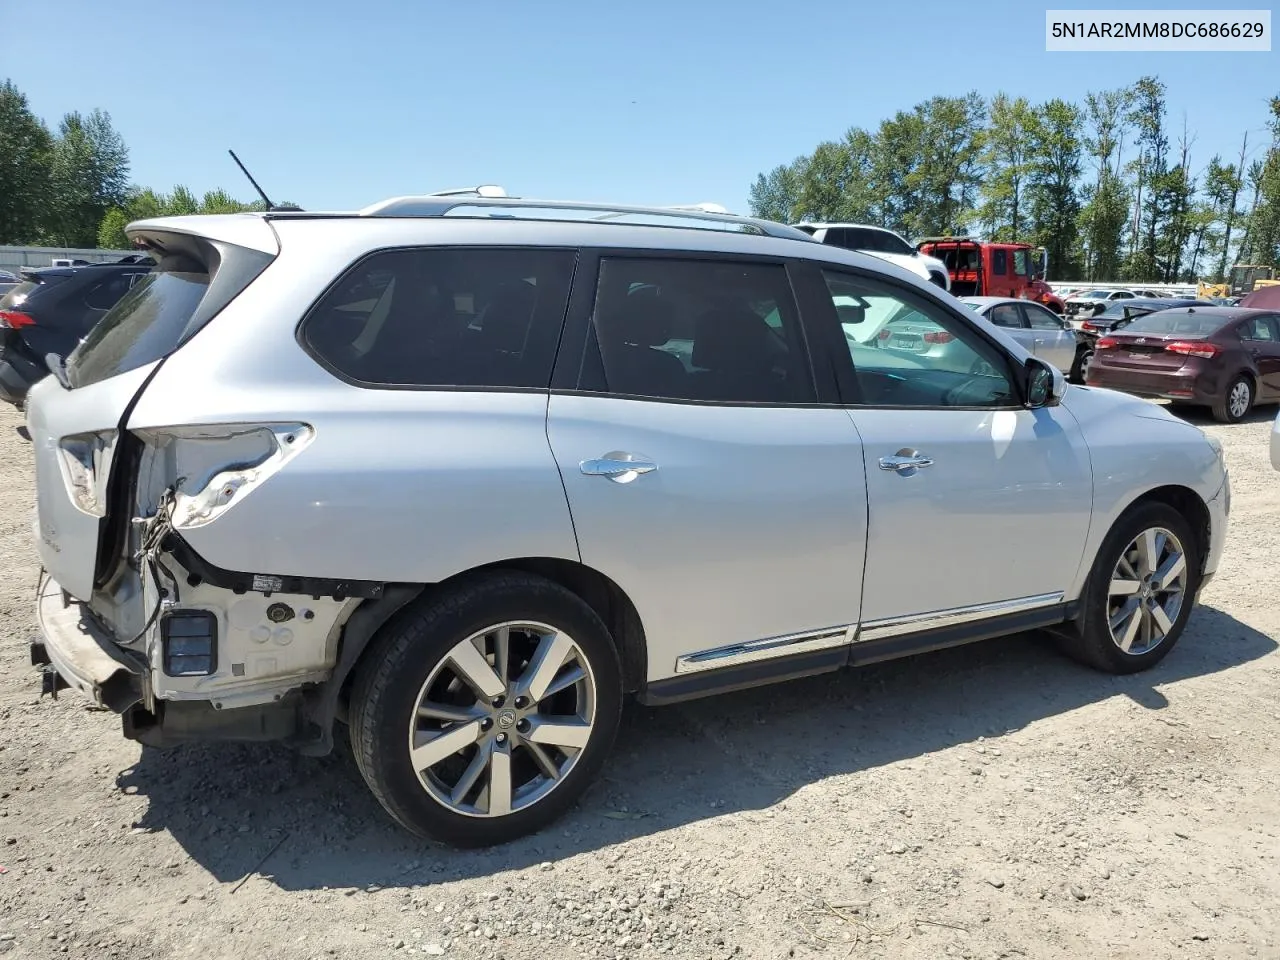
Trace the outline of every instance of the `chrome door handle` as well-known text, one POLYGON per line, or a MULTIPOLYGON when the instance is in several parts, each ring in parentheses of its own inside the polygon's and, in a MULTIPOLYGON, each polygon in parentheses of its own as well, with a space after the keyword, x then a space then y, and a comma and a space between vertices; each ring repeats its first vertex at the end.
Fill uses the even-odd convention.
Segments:
POLYGON ((922 455, 917 451, 909 449, 904 449, 892 456, 887 456, 879 458, 879 466, 881 470, 897 472, 900 476, 912 476, 920 469, 932 466, 934 462, 932 458, 922 455))
POLYGON ((657 471, 658 465, 647 458, 628 453, 612 451, 601 458, 580 461, 580 469, 583 474, 589 476, 602 476, 619 483, 629 483, 641 475, 657 471))

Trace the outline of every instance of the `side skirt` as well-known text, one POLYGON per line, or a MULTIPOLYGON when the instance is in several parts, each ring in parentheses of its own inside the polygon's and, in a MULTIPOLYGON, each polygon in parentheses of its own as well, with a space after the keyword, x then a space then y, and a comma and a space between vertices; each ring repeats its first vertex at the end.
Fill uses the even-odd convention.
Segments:
POLYGON ((1006 635, 1056 626, 1077 617, 1077 603, 1056 604, 991 618, 861 641, 829 649, 805 652, 741 665, 683 674, 647 684, 636 698, 644 705, 663 705, 835 671, 846 666, 858 666, 920 654, 1006 635))

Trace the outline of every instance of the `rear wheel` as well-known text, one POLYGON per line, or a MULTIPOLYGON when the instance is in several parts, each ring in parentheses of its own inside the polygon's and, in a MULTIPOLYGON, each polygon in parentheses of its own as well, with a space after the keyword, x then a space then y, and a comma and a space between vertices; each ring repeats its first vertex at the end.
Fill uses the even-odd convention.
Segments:
POLYGON ((1177 642, 1190 615, 1199 583, 1201 564, 1198 541, 1188 523, 1177 510, 1161 502, 1137 506, 1121 517, 1102 544, 1085 587, 1081 617, 1062 634, 1063 647, 1070 656, 1108 673, 1123 674, 1149 669, 1166 656, 1177 642))
POLYGON ((622 685, 619 659, 606 628, 593 611, 575 595, 540 577, 502 572, 444 590, 397 620, 362 664, 352 695, 351 742, 360 770, 377 799, 398 823, 419 835, 466 848, 501 843, 537 831, 564 813, 590 784, 607 756, 619 723, 622 685))
POLYGON ((1213 404, 1213 416, 1221 422, 1234 423, 1242 421, 1253 406, 1254 398, 1254 389, 1252 379, 1241 373, 1231 380, 1221 399, 1213 404))
POLYGON ((1079 352, 1076 359, 1073 379, 1076 383, 1083 384, 1087 383, 1088 370, 1094 354, 1094 347, 1084 347, 1079 352))

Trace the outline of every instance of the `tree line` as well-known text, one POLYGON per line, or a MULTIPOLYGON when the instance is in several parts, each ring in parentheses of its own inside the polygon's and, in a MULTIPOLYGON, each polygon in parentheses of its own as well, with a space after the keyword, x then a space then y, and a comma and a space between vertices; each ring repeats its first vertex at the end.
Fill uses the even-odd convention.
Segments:
POLYGON ((9 79, 0 85, 0 244, 61 246, 83 248, 129 249, 124 227, 131 221, 156 216, 201 213, 225 213, 265 209, 260 201, 243 203, 219 188, 197 197, 182 185, 167 194, 130 183, 129 150, 105 111, 96 109, 86 115, 70 111, 53 131, 31 110, 27 98, 9 79))
POLYGON ((1192 282, 1198 278, 1221 280, 1234 262, 1280 266, 1280 96, 1270 100, 1264 119, 1270 136, 1252 144, 1247 133, 1229 158, 1216 153, 1202 169, 1193 169, 1190 156, 1195 137, 1184 121, 1177 129, 1169 123, 1164 84, 1155 77, 1143 77, 1131 86, 1087 94, 1081 104, 1054 98, 1038 105, 1000 92, 988 101, 974 91, 959 97, 934 97, 881 122, 874 131, 851 127, 841 139, 819 143, 811 153, 759 175, 749 191, 752 214, 789 223, 804 220, 857 222, 886 226, 913 238, 976 233, 990 240, 1031 243, 1048 249, 1052 280, 1192 282))

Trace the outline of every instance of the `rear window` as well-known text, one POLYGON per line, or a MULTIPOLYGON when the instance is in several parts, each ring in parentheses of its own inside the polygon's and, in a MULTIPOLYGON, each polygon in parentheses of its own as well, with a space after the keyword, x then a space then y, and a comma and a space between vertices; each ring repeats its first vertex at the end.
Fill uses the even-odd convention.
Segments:
POLYGON ((264 271, 273 259, 272 254, 192 235, 162 235, 171 250, 182 250, 165 256, 107 311, 65 361, 66 378, 72 387, 83 387, 138 368, 161 359, 180 347, 264 271))
POLYGON ((1161 311, 1138 318, 1125 328, 1125 333, 1134 334, 1172 335, 1185 336, 1206 336, 1214 333, 1227 323, 1223 316, 1199 315, 1177 311, 1161 311))
POLYGON ((192 261, 176 265, 179 269, 159 269, 141 280, 110 309, 92 328, 82 343, 69 357, 66 366, 68 378, 77 387, 97 382, 160 359, 179 345, 189 322, 208 289, 211 277, 192 261))
POLYGON ((895 234, 885 231, 861 228, 848 228, 846 231, 845 244, 851 248, 864 251, 908 255, 914 254, 915 250, 895 234))
POLYGON ((548 388, 576 259, 576 251, 548 249, 419 248, 381 251, 359 262, 320 300, 302 324, 302 340, 311 353, 333 373, 362 385, 392 387, 548 388))

